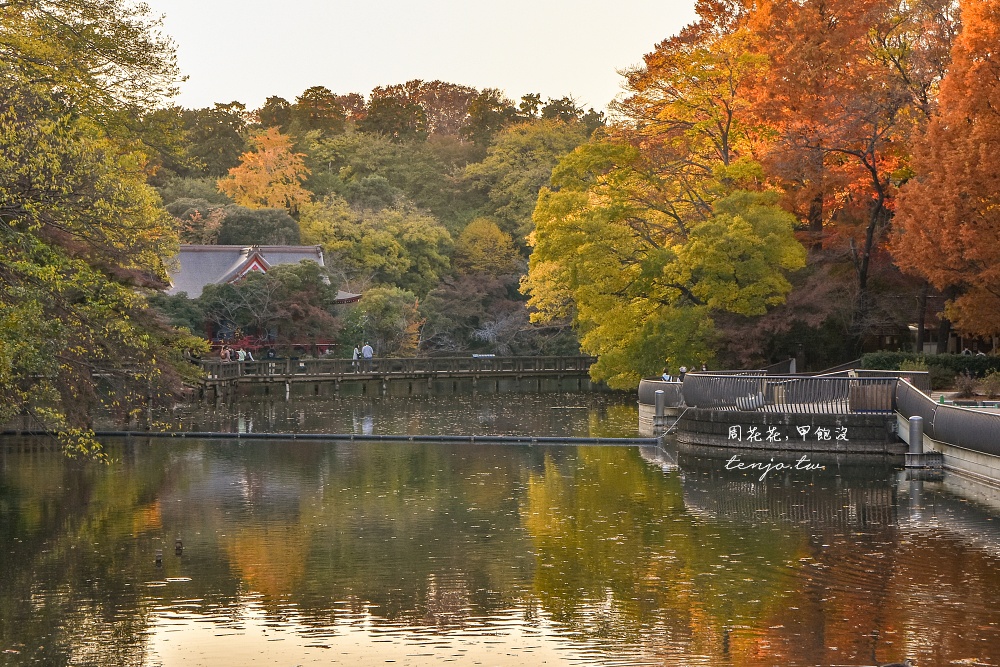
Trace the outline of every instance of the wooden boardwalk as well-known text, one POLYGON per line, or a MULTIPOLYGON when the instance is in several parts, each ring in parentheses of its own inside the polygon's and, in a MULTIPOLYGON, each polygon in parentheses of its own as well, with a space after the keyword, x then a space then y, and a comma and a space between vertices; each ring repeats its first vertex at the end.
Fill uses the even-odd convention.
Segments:
POLYGON ((526 357, 467 356, 462 357, 408 358, 381 358, 353 361, 349 359, 268 359, 248 362, 201 361, 201 367, 205 372, 202 387, 217 391, 242 386, 283 384, 287 388, 295 383, 333 383, 338 386, 345 382, 385 382, 399 380, 424 381, 432 384, 435 380, 490 379, 510 378, 519 380, 526 378, 589 378, 589 369, 596 359, 588 356, 548 356, 526 357))

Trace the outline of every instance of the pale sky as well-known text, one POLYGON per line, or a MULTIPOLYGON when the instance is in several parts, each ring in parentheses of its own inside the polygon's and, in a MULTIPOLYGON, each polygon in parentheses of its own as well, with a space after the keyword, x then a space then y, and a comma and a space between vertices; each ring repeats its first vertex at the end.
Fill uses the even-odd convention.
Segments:
POLYGON ((237 100, 257 109, 270 94, 292 100, 309 86, 322 85, 339 94, 356 92, 367 95, 373 87, 415 79, 440 80, 478 88, 499 87, 515 102, 525 93, 539 93, 543 99, 572 95, 581 106, 602 109, 622 90, 619 70, 639 64, 644 53, 694 19, 693 0, 572 0, 507 0, 501 3, 454 0, 284 0, 146 0, 154 13, 165 16, 165 30, 177 43, 179 66, 188 77, 176 102, 192 109, 237 100))

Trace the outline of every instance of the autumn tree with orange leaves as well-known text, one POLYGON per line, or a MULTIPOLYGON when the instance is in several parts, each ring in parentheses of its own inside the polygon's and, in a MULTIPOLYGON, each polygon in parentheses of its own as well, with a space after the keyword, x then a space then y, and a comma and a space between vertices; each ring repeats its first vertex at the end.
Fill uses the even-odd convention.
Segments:
POLYGON ((241 164, 229 170, 229 175, 217 182, 219 190, 233 199, 235 203, 250 208, 282 208, 295 215, 301 205, 310 202, 311 193, 301 185, 310 171, 304 163, 304 154, 293 152, 291 138, 273 127, 250 138, 254 149, 241 155, 241 164))
POLYGON ((940 87, 939 109, 914 147, 914 168, 918 176, 903 189, 896 217, 899 231, 895 244, 895 259, 903 269, 925 277, 938 289, 955 288, 961 293, 948 304, 945 312, 961 331, 977 335, 992 335, 1000 330, 1000 173, 996 164, 1000 149, 1000 34, 1000 0, 968 0, 962 4, 963 29, 955 44, 951 68, 940 87))
POLYGON ((847 254, 854 269, 854 334, 862 334, 873 316, 870 281, 875 261, 888 268, 890 260, 886 250, 898 187, 910 174, 908 167, 911 136, 926 120, 933 106, 932 94, 946 67, 949 45, 956 24, 947 3, 936 0, 905 4, 888 0, 764 0, 749 19, 757 48, 768 56, 769 66, 756 110, 775 129, 775 140, 765 160, 769 173, 784 185, 788 205, 806 225, 812 249, 847 254))

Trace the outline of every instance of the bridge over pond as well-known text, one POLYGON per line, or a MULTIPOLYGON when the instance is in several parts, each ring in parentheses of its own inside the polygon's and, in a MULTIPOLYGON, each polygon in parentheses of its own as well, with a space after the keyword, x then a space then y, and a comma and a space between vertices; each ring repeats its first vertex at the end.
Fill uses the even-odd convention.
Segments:
POLYGON ((994 410, 974 409, 936 402, 927 395, 930 385, 927 372, 853 369, 816 375, 776 375, 761 371, 748 371, 688 373, 682 383, 643 379, 639 386, 640 433, 675 432, 678 445, 685 447, 712 447, 738 453, 742 457, 772 460, 775 454, 815 453, 887 456, 901 463, 905 454, 907 467, 938 466, 943 459, 943 467, 990 484, 1000 484, 1000 414, 994 410))
POLYGON ((240 391, 283 392, 287 397, 295 386, 318 395, 323 389, 338 391, 349 387, 362 393, 374 391, 392 391, 404 394, 425 393, 433 389, 455 391, 476 390, 499 391, 528 381, 533 389, 586 390, 599 388, 591 383, 588 371, 597 358, 586 356, 515 356, 508 357, 479 355, 458 357, 345 359, 300 359, 292 358, 226 362, 213 360, 199 362, 205 373, 201 389, 206 396, 236 395, 240 391))
MULTIPOLYGON (((769 451, 847 452, 901 456, 906 452, 906 445, 896 434, 896 387, 902 372, 858 370, 818 375, 796 374, 775 375, 760 371, 712 372, 687 373, 682 384, 643 380, 640 386, 640 416, 657 417, 650 413, 652 395, 659 389, 667 403, 662 410, 665 416, 674 415, 678 443, 769 451)), ((926 373, 905 373, 907 378, 922 384, 926 383, 926 373)))

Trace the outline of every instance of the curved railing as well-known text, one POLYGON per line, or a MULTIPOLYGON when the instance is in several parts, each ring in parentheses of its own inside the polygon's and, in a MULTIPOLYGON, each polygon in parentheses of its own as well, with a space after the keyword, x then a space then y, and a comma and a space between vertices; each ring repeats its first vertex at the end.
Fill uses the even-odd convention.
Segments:
POLYGON ((655 392, 661 390, 665 392, 665 406, 677 406, 682 405, 683 401, 682 390, 682 383, 678 381, 674 381, 668 382, 661 379, 641 379, 638 390, 638 403, 651 406, 655 405, 655 392))
POLYGON ((794 375, 767 375, 757 372, 752 374, 706 373, 688 373, 683 382, 683 397, 687 406, 720 410, 821 414, 892 414, 895 409, 895 389, 898 377, 821 377, 794 375))
POLYGON ((896 400, 899 414, 908 419, 913 416, 922 416, 924 433, 932 439, 942 443, 993 455, 1000 456, 1000 414, 991 413, 954 406, 935 403, 932 399, 908 382, 899 380, 896 390, 896 400))
POLYGON ((401 376, 412 376, 432 374, 471 374, 476 373, 521 374, 544 373, 548 374, 569 373, 586 373, 595 360, 593 356, 491 357, 479 356, 475 357, 395 358, 375 358, 370 360, 332 359, 269 359, 238 362, 227 362, 212 360, 202 360, 200 364, 209 380, 225 380, 250 377, 297 376, 337 376, 344 377, 356 375, 401 376))

